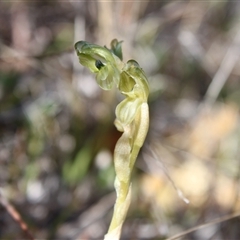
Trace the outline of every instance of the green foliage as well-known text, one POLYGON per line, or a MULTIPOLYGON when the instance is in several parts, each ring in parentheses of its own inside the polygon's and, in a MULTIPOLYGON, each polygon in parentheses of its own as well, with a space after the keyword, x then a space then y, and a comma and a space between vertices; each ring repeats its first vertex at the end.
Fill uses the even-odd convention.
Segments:
POLYGON ((0 72, 0 87, 1 87, 3 92, 6 93, 6 92, 8 93, 12 91, 13 91, 17 84, 18 76, 18 74, 14 72, 0 72))
POLYGON ((92 149, 88 144, 87 146, 83 146, 76 155, 73 161, 66 161, 63 167, 63 177, 68 184, 70 185, 74 185, 81 181, 87 173, 92 159, 92 149))

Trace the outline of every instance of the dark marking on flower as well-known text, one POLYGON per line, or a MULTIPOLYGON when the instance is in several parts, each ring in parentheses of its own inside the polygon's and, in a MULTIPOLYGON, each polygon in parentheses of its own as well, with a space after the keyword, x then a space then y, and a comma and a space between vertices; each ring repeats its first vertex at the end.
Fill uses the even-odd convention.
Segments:
POLYGON ((95 65, 99 70, 105 65, 99 60, 96 60, 95 65))

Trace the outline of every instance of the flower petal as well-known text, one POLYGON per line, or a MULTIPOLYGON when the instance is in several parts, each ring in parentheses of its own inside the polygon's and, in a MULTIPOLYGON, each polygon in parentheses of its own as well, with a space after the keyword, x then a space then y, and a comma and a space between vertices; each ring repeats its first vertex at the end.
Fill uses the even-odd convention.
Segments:
POLYGON ((119 121, 123 126, 126 125, 130 124, 134 119, 137 111, 142 102, 142 100, 138 98, 134 99, 135 98, 127 98, 121 102, 116 108, 116 109, 115 113, 119 124, 119 121))

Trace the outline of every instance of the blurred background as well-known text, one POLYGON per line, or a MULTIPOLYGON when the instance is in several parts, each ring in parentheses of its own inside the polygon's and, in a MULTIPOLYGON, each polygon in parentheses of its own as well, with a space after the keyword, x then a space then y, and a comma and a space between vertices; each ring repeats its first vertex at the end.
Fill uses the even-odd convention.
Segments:
MULTIPOLYGON (((7 200, 20 214, 34 237, 38 239, 102 239, 107 230, 111 219, 115 196, 113 185, 114 173, 112 154, 116 142, 120 135, 113 125, 115 107, 123 98, 116 90, 104 91, 99 88, 92 74, 81 66, 73 49, 74 43, 81 40, 108 46, 112 39, 123 40, 123 54, 125 62, 132 58, 139 62, 149 79, 151 93, 149 98, 150 114, 150 129, 144 146, 138 158, 133 175, 133 193, 131 206, 123 228, 122 239, 164 239, 184 231, 232 214, 237 214, 240 209, 240 126, 239 117, 240 95, 240 2, 233 1, 54 1, 0 1, 0 183, 1 195, 0 218, 0 239, 27 239, 18 223, 13 220, 4 204, 7 200)), ((240 218, 233 218, 195 231, 179 239, 238 239, 240 235, 240 218)))

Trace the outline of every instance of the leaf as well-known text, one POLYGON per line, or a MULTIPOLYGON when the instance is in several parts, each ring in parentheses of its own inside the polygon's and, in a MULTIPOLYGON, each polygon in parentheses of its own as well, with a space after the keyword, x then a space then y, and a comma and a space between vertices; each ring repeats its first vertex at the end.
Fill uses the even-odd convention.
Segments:
POLYGON ((68 161, 64 164, 63 169, 63 176, 66 182, 71 185, 75 185, 76 184, 83 179, 83 178, 87 173, 88 169, 92 159, 92 155, 91 153, 92 151, 90 147, 88 146, 86 146, 80 149, 80 150, 73 161, 68 161))

